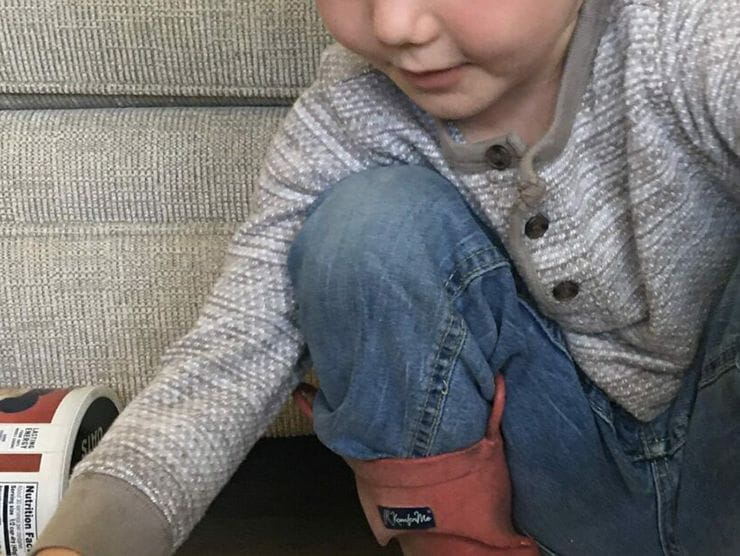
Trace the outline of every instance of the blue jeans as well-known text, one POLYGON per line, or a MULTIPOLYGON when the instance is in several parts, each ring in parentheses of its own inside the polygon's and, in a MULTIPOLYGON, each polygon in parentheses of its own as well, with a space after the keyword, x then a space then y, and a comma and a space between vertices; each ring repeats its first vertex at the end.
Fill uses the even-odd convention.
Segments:
POLYGON ((506 375, 507 403, 502 427, 514 494, 512 519, 521 532, 538 540, 544 554, 597 556, 650 556, 654 555, 737 556, 740 552, 740 273, 737 269, 707 326, 704 343, 673 405, 651 422, 643 424, 612 403, 574 364, 558 326, 537 313, 498 238, 475 217, 457 190, 438 174, 426 169, 404 166, 362 171, 335 185, 315 202, 290 252, 289 269, 298 305, 298 319, 322 387, 314 403, 315 430, 320 440, 336 453, 350 458, 423 457, 465 448, 482 438, 490 410, 496 372, 506 375))

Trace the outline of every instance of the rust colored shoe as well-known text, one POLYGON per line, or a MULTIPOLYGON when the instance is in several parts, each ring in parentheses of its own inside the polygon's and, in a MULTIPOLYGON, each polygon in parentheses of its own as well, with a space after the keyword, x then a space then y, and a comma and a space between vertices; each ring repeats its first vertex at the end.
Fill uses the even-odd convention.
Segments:
MULTIPOLYGON (((373 533, 381 545, 385 545, 396 537, 406 556, 538 556, 540 552, 535 542, 515 532, 511 520, 511 486, 500 431, 500 424, 505 403, 505 383, 500 374, 496 379, 495 398, 486 436, 471 447, 451 453, 415 459, 382 459, 367 461, 344 458, 354 472, 360 501, 373 533)), ((313 386, 302 386, 294 396, 302 412, 311 418, 310 402, 315 392, 313 386)))

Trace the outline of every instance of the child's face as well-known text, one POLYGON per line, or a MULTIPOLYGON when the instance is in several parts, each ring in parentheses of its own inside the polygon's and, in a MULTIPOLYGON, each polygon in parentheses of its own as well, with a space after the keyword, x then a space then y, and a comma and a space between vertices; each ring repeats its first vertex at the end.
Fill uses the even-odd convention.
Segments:
POLYGON ((316 0, 319 11, 332 35, 346 47, 362 56, 391 79, 417 104, 439 118, 472 121, 503 105, 509 105, 536 88, 557 80, 582 0, 316 0))

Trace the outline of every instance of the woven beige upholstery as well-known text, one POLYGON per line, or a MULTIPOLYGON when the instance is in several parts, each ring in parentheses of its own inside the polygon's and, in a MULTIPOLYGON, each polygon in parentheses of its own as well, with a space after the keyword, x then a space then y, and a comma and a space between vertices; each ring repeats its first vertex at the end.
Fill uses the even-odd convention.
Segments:
MULTIPOLYGON (((67 2, 42 0, 0 0, 0 321, 0 385, 60 386, 103 383, 113 386, 126 403, 149 382, 167 345, 192 327, 198 311, 220 269, 229 237, 250 212, 253 187, 267 143, 291 101, 313 78, 320 53, 328 41, 311 2, 304 0, 76 0, 67 2)), ((309 433, 306 423, 293 409, 284 411, 269 433, 282 436, 309 433)))
POLYGON ((0 91, 8 93, 98 95, 233 96, 244 98, 278 98, 295 97, 314 75, 319 54, 328 41, 310 0, 1 0, 0 5, 0 91))

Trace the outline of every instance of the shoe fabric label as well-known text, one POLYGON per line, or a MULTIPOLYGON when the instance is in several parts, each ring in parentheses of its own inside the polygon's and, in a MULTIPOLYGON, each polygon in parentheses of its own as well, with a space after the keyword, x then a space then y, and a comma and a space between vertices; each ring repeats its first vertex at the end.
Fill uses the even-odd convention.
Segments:
POLYGON ((382 522, 387 529, 398 530, 419 530, 430 529, 436 527, 433 511, 428 507, 403 508, 378 506, 382 522))

